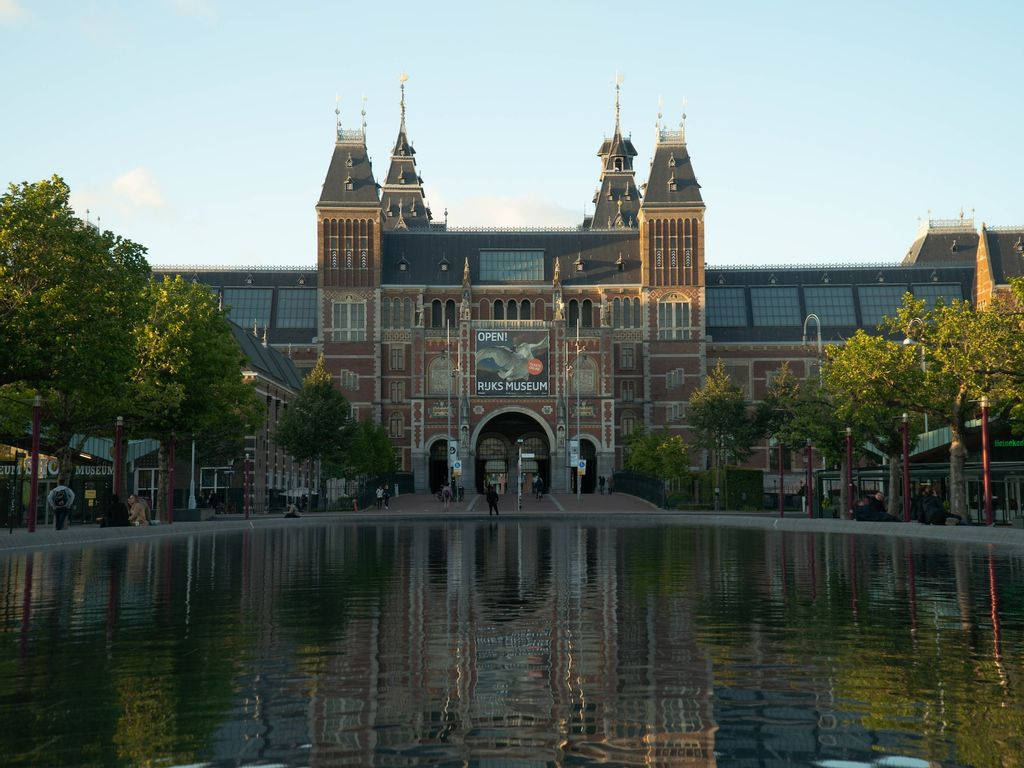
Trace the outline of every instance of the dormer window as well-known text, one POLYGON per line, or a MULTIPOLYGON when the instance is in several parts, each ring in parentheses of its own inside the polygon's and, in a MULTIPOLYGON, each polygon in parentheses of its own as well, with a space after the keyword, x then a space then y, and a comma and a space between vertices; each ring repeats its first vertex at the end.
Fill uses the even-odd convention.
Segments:
POLYGON ((615 158, 613 161, 613 167, 615 171, 623 171, 623 162, 622 158, 615 158))
POLYGON ((404 257, 398 262, 398 267, 399 271, 403 272, 407 272, 409 267, 408 261, 404 257))
POLYGON ((629 187, 627 186, 624 191, 623 195, 623 199, 627 200, 631 199, 629 187))
POLYGON ((668 181, 668 187, 669 191, 673 192, 678 191, 678 184, 673 172, 668 181))
POLYGON ((442 259, 440 263, 439 268, 441 272, 445 272, 449 271, 449 263, 446 259, 442 259))
POLYGON ((1019 237, 1013 247, 1015 251, 1019 254, 1024 254, 1024 237, 1019 237))
POLYGON ((252 285, 253 283, 253 276, 250 274, 248 274, 245 279, 245 284, 248 285, 252 285))
POLYGON ((958 250, 958 244, 956 239, 954 239, 950 247, 950 251, 955 254, 958 250))
POLYGON ((676 160, 674 156, 674 153, 671 153, 668 162, 668 166, 671 168, 676 166, 676 160))
POLYGON ((621 253, 619 253, 616 263, 617 271, 622 272, 624 268, 624 261, 621 253))
POLYGON ((575 271, 580 272, 584 271, 584 263, 580 255, 578 255, 577 259, 574 263, 574 267, 575 271))
POLYGON ((345 167, 353 167, 353 159, 351 153, 348 153, 345 165, 347 166, 345 167))
POLYGON ((607 194, 607 198, 608 200, 612 200, 613 198, 613 194, 611 188, 609 187, 607 194))
POLYGON ((354 183, 352 178, 349 174, 346 178, 344 183, 345 189, 350 191, 354 189, 354 183))

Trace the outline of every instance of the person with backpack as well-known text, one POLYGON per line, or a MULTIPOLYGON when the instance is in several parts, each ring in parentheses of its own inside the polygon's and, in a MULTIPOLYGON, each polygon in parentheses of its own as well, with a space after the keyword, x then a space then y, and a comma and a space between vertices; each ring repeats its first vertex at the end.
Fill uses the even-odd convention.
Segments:
POLYGON ((69 514, 73 508, 75 495, 72 489, 62 484, 59 484, 51 490, 47 496, 47 504, 54 514, 54 522, 55 530, 61 530, 65 528, 69 514))
POLYGON ((493 515, 498 516, 499 514, 497 505, 498 503, 498 494, 494 485, 488 485, 486 491, 485 497, 488 504, 488 512, 489 516, 493 515))

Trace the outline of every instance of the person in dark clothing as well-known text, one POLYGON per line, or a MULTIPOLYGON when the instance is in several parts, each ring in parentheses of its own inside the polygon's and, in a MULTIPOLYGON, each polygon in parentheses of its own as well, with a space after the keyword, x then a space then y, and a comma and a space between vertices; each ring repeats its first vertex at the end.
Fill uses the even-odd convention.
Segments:
POLYGON ((486 498, 488 505, 489 516, 492 514, 498 516, 499 514, 497 505, 498 501, 498 495, 494 485, 488 485, 486 492, 486 498))
POLYGON ((858 521, 869 522, 898 522, 897 518, 887 514, 885 511, 884 502, 876 497, 883 495, 879 493, 874 496, 868 495, 863 496, 860 501, 854 509, 854 519, 858 521))
POLYGON ((934 489, 929 487, 925 489, 922 504, 922 513, 925 524, 936 525, 945 525, 948 519, 955 519, 958 526, 964 523, 961 516, 948 513, 945 509, 943 504, 935 493, 934 489))
POLYGON ((103 519, 102 527, 124 527, 129 525, 129 511, 127 505, 121 500, 117 494, 113 494, 110 499, 105 515, 103 519))

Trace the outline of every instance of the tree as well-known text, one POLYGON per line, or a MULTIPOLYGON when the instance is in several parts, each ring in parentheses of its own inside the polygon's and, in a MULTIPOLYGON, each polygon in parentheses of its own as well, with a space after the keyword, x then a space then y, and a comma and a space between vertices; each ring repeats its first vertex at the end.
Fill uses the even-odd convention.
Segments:
POLYGON ((12 387, 42 395, 44 434, 60 460, 60 480, 67 483, 73 470, 73 462, 88 434, 109 434, 116 416, 124 409, 134 352, 133 330, 143 312, 142 293, 150 274, 143 247, 110 232, 100 230, 76 217, 70 205, 70 190, 63 180, 57 176, 45 181, 12 185, 0 199, 0 349, 0 385, 8 396, 12 387))
POLYGON ((362 421, 355 425, 346 460, 346 474, 351 477, 392 476, 399 467, 395 449, 384 427, 372 421, 362 421))
POLYGON ((740 462, 749 457, 760 430, 756 416, 748 409, 743 390, 731 381, 725 371, 723 364, 720 360, 707 375, 704 384, 690 396, 687 414, 688 422, 694 432, 698 446, 710 452, 715 475, 715 488, 719 488, 719 471, 723 463, 740 462))
POLYGON ((311 477, 313 462, 317 463, 332 476, 341 476, 346 465, 347 449, 354 432, 350 406, 346 398, 334 384, 321 356, 303 382, 302 389, 288 407, 279 422, 274 434, 274 439, 295 461, 307 463, 311 477))
POLYGON ((130 431, 160 442, 160 504, 164 498, 168 446, 175 440, 192 435, 202 447, 205 439, 213 443, 239 439, 255 431, 265 417, 265 407, 255 390, 241 375, 245 359, 217 300, 206 287, 166 276, 162 281, 149 282, 146 291, 147 318, 136 327, 136 366, 133 374, 134 394, 129 419, 130 431))
POLYGON ((650 432, 638 427, 626 437, 627 457, 625 464, 626 469, 661 479, 667 485, 684 479, 689 473, 689 448, 680 435, 664 430, 650 432))

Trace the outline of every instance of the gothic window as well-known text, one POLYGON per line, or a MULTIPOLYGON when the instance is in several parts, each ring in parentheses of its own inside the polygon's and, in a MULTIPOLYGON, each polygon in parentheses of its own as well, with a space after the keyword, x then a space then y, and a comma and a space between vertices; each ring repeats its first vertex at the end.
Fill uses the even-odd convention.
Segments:
POLYGON ((404 346, 394 345, 390 347, 390 366, 391 370, 396 371, 404 370, 405 366, 405 350, 404 346))
POLYGON ((585 328, 590 328, 594 326, 593 319, 593 309, 591 300, 586 299, 582 302, 581 311, 581 325, 585 328))
POLYGON ((597 366, 588 356, 579 357, 575 368, 574 377, 574 393, 577 386, 580 395, 594 395, 596 391, 597 381, 597 366))
POLYGON ((351 235, 347 235, 344 239, 344 246, 346 261, 347 263, 351 263, 353 256, 353 239, 351 235))
POLYGON ((528 300, 522 300, 520 307, 520 319, 525 320, 531 319, 531 302, 528 300))
POLYGON ((402 306, 402 328, 412 328, 412 302, 410 298, 404 298, 402 306))
POLYGON ((390 398, 392 402, 400 403, 405 401, 405 389, 404 382, 398 381, 390 383, 390 398))
POLYGON ((612 323, 613 327, 618 328, 623 327, 622 316, 622 300, 618 298, 613 299, 612 312, 612 323))
POLYGON ((684 267, 689 268, 692 266, 692 260, 693 248, 695 240, 696 230, 696 220, 687 219, 684 224, 683 249, 684 267))
POLYGON ((454 300, 449 299, 445 304, 445 323, 450 327, 454 327, 456 324, 456 304, 454 300))
POLYGON ((631 412, 626 412, 622 414, 621 421, 622 433, 624 437, 628 437, 636 428, 635 415, 631 412))
POLYGON ((338 224, 337 220, 332 219, 324 222, 325 232, 331 267, 333 269, 337 269, 338 265, 338 224))
POLYGON ((638 298, 633 298, 633 324, 635 328, 643 328, 643 318, 641 304, 641 300, 638 298))
POLYGON ((626 402, 632 402, 635 398, 635 382, 629 380, 621 382, 621 399, 626 402))
POLYGON ((620 347, 620 368, 630 370, 635 367, 635 347, 630 344, 625 344, 620 347))
POLYGON ((339 374, 339 383, 342 389, 353 390, 357 390, 359 385, 359 376, 355 372, 348 370, 342 370, 339 374))
POLYGON ((669 241, 669 250, 670 268, 675 269, 678 265, 678 247, 677 224, 674 223, 670 230, 669 241))
POLYGON ((395 413, 390 416, 389 423, 389 436, 395 438, 400 438, 403 436, 404 428, 404 419, 401 413, 395 413))
POLYGON ((436 299, 431 302, 431 321, 430 326, 433 328, 439 328, 443 327, 443 306, 441 300, 436 299))
POLYGON ((506 320, 518 320, 518 303, 514 300, 509 300, 506 307, 506 320))
POLYGON ((569 300, 567 319, 567 324, 570 329, 575 328, 577 325, 579 317, 579 302, 575 299, 569 300))
POLYGON ((615 171, 623 171, 623 162, 622 158, 615 158, 613 162, 613 166, 615 171))
POLYGON ((486 300, 481 300, 479 304, 479 319, 491 319, 487 316, 489 315, 490 303, 486 300))
POLYGON ((664 239, 661 231, 662 225, 660 222, 655 222, 655 234, 654 238, 655 260, 655 265, 657 269, 661 269, 663 265, 664 239))
POLYGON ((498 320, 505 320, 504 306, 503 301, 499 299, 500 300, 495 300, 493 308, 493 319, 498 320))
POLYGON ((676 300, 659 301, 658 310, 658 338, 662 340, 677 340, 688 339, 690 335, 690 303, 676 300))
POLYGON ((381 328, 391 328, 391 301, 385 298, 381 303, 381 328))
POLYGON ((332 307, 332 341, 363 341, 366 337, 366 310, 364 302, 354 300, 334 301, 332 307))

